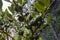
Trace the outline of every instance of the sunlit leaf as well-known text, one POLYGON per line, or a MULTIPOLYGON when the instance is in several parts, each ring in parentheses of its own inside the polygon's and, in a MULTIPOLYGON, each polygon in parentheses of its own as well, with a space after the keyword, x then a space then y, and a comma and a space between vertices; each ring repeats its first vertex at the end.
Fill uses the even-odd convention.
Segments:
POLYGON ((44 13, 45 9, 49 6, 50 2, 50 0, 37 0, 34 4, 35 8, 40 12, 44 13))
POLYGON ((37 40, 43 40, 42 37, 38 37, 40 38, 37 40))

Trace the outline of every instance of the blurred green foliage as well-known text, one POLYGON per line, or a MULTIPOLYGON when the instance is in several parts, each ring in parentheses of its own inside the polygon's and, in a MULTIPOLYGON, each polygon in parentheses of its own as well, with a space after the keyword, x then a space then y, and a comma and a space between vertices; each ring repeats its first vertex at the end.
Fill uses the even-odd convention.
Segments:
MULTIPOLYGON (((2 1, 0 0, 0 13, 1 11, 0 15, 1 13, 0 18, 0 31, 3 31, 5 32, 3 33, 0 32, 0 40, 6 40, 6 37, 8 40, 8 36, 12 38, 13 38, 13 40, 15 39, 16 40, 59 40, 60 36, 60 31, 59 33, 60 26, 59 28, 60 24, 60 17, 59 12, 60 14, 59 10, 60 12, 60 1, 57 0, 55 4, 54 2, 53 4, 50 8, 49 11, 47 10, 48 11, 46 15, 44 15, 46 10, 50 5, 51 3, 50 1, 52 0, 35 0, 35 2, 34 3, 30 5, 26 8, 25 7, 28 2, 28 0, 23 0, 25 1, 19 0, 16 1, 18 7, 19 6, 21 6, 17 11, 15 9, 16 4, 15 6, 14 2, 11 2, 12 5, 10 6, 12 7, 8 7, 8 8, 12 14, 10 14, 7 10, 4 12, 3 13, 1 9, 2 7, 2 1), (15 32, 14 37, 11 37, 10 33, 11 35, 12 32, 11 31, 12 27, 14 29, 13 32, 14 32, 15 29, 15 32), (23 9, 27 12, 22 11, 23 9), (17 12, 18 11, 19 11, 21 12, 17 12), (7 35, 5 34, 8 33, 7 35), (43 17, 44 16, 44 19, 43 17)), ((5 0, 9 2, 10 2, 9 0, 5 0)))

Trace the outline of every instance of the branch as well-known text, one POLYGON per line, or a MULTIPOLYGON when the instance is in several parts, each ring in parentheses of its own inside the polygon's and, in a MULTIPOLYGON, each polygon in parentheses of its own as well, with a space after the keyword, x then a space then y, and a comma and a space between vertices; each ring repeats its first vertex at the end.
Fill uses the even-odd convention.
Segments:
POLYGON ((52 6, 55 1, 56 0, 52 0, 51 4, 49 6, 46 10, 43 17, 41 18, 44 19, 51 6, 52 6))
POLYGON ((52 0, 51 4, 49 6, 46 10, 43 17, 44 19, 46 15, 50 8, 53 4, 55 1, 56 0, 52 0))
POLYGON ((4 33, 10 37, 14 40, 15 40, 12 36, 2 30, 0 30, 1 33, 4 33))
MULTIPOLYGON (((56 0, 52 0, 51 4, 49 6, 46 10, 44 16, 41 18, 44 19, 51 6, 52 6, 55 1, 56 0)), ((39 29, 41 27, 37 27, 34 32, 35 33, 37 29, 39 29)))

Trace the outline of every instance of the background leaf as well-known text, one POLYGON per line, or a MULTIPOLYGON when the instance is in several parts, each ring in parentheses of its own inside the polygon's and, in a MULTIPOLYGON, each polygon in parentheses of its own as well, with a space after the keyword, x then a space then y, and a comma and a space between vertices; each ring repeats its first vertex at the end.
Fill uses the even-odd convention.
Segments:
POLYGON ((0 11, 2 11, 2 0, 0 0, 0 11))

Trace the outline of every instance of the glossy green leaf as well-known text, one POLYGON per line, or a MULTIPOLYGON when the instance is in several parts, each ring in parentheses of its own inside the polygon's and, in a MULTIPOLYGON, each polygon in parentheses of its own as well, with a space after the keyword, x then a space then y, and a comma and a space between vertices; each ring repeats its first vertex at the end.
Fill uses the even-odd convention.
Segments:
POLYGON ((50 2, 50 0, 37 0, 34 4, 35 8, 40 12, 44 13, 45 9, 49 6, 50 2))
POLYGON ((34 3, 35 8, 40 12, 43 12, 45 10, 44 6, 39 4, 38 1, 34 3))
POLYGON ((42 6, 44 4, 46 7, 49 6, 50 2, 50 0, 37 0, 42 3, 43 3, 42 6))

